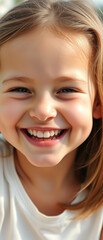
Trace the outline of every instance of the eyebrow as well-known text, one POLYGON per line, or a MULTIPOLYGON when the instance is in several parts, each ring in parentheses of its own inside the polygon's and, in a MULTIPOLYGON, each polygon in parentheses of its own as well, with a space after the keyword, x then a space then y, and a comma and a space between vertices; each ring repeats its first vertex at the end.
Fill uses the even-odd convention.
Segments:
POLYGON ((8 78, 7 78, 2 81, 3 84, 9 81, 16 80, 16 81, 20 81, 24 82, 29 80, 30 82, 30 78, 23 76, 13 76, 8 78))
MULTIPOLYGON (((61 81, 60 82, 72 81, 75 82, 81 82, 83 84, 87 84, 87 81, 85 79, 77 78, 79 77, 65 76, 61 76, 54 79, 55 82, 61 81)), ((15 82, 15 80, 19 82, 23 81, 21 82, 26 82, 30 81, 28 82, 32 81, 31 82, 34 80, 26 76, 16 76, 12 77, 14 76, 7 78, 2 81, 3 84, 7 83, 6 82, 14 80, 15 82)))
POLYGON ((62 77, 58 77, 54 80, 57 81, 58 81, 58 80, 62 82, 70 81, 77 82, 81 82, 83 84, 87 84, 87 81, 84 79, 79 78, 79 77, 65 76, 60 76, 62 77))

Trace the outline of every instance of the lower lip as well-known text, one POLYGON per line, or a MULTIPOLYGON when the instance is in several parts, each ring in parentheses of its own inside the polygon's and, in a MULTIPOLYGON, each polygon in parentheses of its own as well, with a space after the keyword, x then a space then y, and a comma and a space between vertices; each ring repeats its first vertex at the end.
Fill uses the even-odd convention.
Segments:
POLYGON ((31 138, 26 134, 24 130, 21 130, 21 131, 26 138, 29 142, 30 143, 35 146, 40 147, 51 147, 55 145, 60 142, 60 138, 61 140, 65 134, 66 134, 67 130, 66 131, 65 130, 63 134, 56 139, 52 140, 51 139, 49 140, 43 140, 45 141, 41 140, 36 140, 31 138))

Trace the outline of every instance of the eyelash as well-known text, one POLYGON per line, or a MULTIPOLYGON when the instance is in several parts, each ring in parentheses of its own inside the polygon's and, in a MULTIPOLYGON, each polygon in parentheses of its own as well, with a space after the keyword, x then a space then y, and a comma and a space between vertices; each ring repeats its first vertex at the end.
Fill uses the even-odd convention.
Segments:
POLYGON ((58 92, 57 90, 57 94, 60 93, 68 93, 77 92, 77 89, 73 88, 64 88, 60 89, 58 92))
MULTIPOLYGON (((71 87, 65 87, 63 88, 62 88, 58 90, 57 90, 55 94, 56 98, 61 98, 59 99, 68 100, 66 99, 70 98, 74 96, 74 92, 75 94, 79 92, 79 89, 78 89, 71 87)), ((32 96, 32 92, 27 88, 23 87, 16 87, 9 90, 9 92, 14 93, 14 95, 17 99, 17 97, 21 99, 21 98, 24 99, 32 96)))
MULTIPOLYGON (((24 92, 29 93, 30 93, 32 92, 28 89, 23 87, 16 87, 18 88, 14 88, 9 91, 12 92, 21 92, 26 93, 24 92)), ((59 93, 64 93, 73 92, 77 92, 77 90, 73 88, 62 88, 64 89, 59 89, 61 90, 57 91, 57 95, 59 93)))
POLYGON ((28 89, 23 87, 16 87, 18 88, 14 88, 9 91, 11 92, 15 92, 26 93, 30 93, 32 92, 28 89))

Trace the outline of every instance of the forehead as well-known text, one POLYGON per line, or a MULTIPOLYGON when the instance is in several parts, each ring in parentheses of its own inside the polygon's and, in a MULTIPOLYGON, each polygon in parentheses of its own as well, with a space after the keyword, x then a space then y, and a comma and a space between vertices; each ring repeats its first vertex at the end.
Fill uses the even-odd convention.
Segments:
POLYGON ((2 48, 7 50, 8 47, 8 51, 15 50, 15 48, 20 48, 20 46, 23 50, 25 47, 25 45, 29 47, 33 46, 34 45, 35 47, 39 45, 39 48, 44 47, 48 47, 48 44, 53 46, 54 40, 55 42, 55 44, 61 45, 61 49, 63 45, 66 49, 67 45, 68 45, 76 49, 77 48, 79 48, 79 50, 83 50, 83 52, 87 53, 87 50, 91 51, 91 47, 87 38, 83 33, 72 31, 64 31, 63 33, 63 30, 59 33, 55 31, 51 30, 48 28, 40 29, 42 28, 38 28, 36 29, 32 29, 32 30, 18 36, 17 37, 7 41, 6 43, 1 46, 1 50, 2 48), (31 45, 27 45, 30 44, 31 42, 31 45))
POLYGON ((10 40, 3 45, 1 46, 0 50, 1 66, 1 70, 6 69, 4 68, 11 70, 16 68, 16 70, 23 70, 24 67, 26 75, 28 70, 31 74, 34 70, 34 65, 38 72, 41 67, 41 72, 43 73, 47 65, 47 69, 45 70, 50 72, 49 73, 55 71, 60 73, 60 70, 72 67, 75 62, 79 68, 82 62, 82 67, 84 67, 84 69, 88 68, 88 62, 90 58, 91 50, 90 44, 89 44, 88 40, 85 35, 78 33, 69 32, 61 36, 48 29, 42 29, 44 30, 39 29, 35 30, 34 29, 30 31, 15 38, 10 40))

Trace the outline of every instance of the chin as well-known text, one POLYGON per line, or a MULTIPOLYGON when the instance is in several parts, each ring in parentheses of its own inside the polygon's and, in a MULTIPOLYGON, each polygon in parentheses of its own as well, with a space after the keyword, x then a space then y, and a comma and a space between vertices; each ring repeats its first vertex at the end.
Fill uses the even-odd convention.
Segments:
POLYGON ((59 159, 55 158, 54 160, 53 156, 51 159, 51 157, 47 157, 43 156, 37 157, 35 155, 35 159, 33 158, 27 158, 27 159, 31 165, 32 163, 33 166, 40 167, 53 167, 57 165, 58 163, 59 165, 59 161, 60 163, 62 159, 61 158, 59 159))

